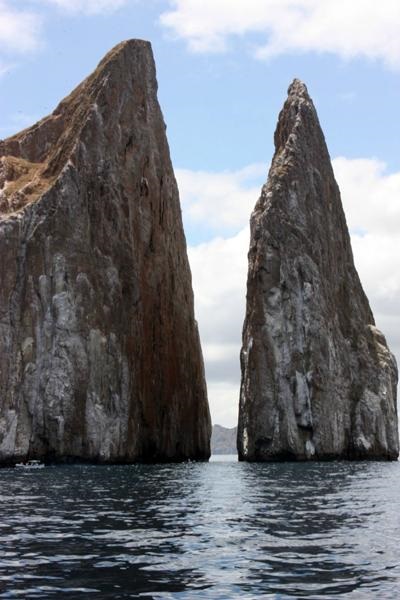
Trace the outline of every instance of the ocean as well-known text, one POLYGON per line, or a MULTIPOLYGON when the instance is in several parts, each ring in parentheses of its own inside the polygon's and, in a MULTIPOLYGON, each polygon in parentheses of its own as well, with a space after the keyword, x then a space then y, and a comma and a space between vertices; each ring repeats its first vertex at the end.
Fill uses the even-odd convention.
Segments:
POLYGON ((400 463, 362 462, 255 464, 238 463, 235 457, 216 457, 209 463, 115 466, 49 466, 39 470, 0 469, 0 598, 111 599, 129 598, 180 599, 324 598, 395 599, 400 597, 400 463))

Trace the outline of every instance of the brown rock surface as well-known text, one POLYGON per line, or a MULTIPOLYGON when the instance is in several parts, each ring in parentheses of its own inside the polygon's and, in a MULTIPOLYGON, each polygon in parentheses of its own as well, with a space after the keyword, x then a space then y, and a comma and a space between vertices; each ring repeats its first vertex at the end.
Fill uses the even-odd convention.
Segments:
POLYGON ((73 91, 50 116, 17 135, 0 142, 0 393, 0 464, 35 458, 56 461, 73 459, 106 462, 117 462, 204 459, 209 458, 211 428, 200 343, 194 313, 192 288, 177 187, 169 155, 165 126, 157 99, 157 86, 151 46, 147 42, 132 40, 118 45, 102 60, 95 72, 73 91))
POLYGON ((375 326, 374 319, 354 265, 349 234, 328 152, 315 109, 304 84, 296 80, 290 85, 288 98, 280 115, 275 137, 275 153, 267 182, 252 214, 246 313, 241 356, 242 374, 238 436, 239 459, 252 461, 326 459, 396 459, 399 454, 396 403, 397 369, 395 360, 388 348, 384 337, 375 326))

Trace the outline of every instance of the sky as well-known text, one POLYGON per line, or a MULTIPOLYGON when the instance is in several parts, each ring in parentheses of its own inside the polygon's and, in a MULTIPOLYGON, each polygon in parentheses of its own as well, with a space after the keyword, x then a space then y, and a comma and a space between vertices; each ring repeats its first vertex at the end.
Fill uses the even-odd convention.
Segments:
POLYGON ((195 296, 195 305, 205 361, 209 399, 213 422, 230 427, 236 425, 240 382, 239 356, 245 307, 249 218, 267 176, 273 152, 273 132, 290 83, 296 76, 305 82, 319 114, 340 189, 351 236, 355 262, 378 324, 400 362, 400 0, 211 0, 0 0, 0 138, 4 138, 31 124, 52 111, 61 99, 95 68, 104 54, 122 40, 132 38, 148 39, 152 44, 157 67, 160 101, 179 187, 195 296))

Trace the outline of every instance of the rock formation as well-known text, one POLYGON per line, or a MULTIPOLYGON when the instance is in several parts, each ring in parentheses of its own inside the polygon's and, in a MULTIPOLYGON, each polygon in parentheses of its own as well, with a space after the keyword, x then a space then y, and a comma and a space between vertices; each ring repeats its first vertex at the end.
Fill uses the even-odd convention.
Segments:
POLYGON ((214 455, 236 455, 237 453, 236 445, 237 433, 237 427, 231 428, 227 428, 216 424, 212 426, 211 447, 211 453, 214 455))
POLYGON ((396 459, 398 455, 398 439, 396 401, 397 370, 395 361, 381 332, 375 327, 374 319, 354 265, 348 230, 328 152, 315 109, 304 84, 296 79, 289 88, 288 98, 280 115, 275 137, 275 153, 267 182, 252 214, 246 314, 241 355, 242 376, 238 438, 239 459, 248 461, 327 459, 396 459))
POLYGON ((194 314, 192 288, 177 187, 170 159, 163 118, 158 102, 154 63, 150 43, 134 40, 117 45, 101 62, 95 72, 80 85, 50 115, 32 127, 0 143, 0 416, 0 464, 10 464, 30 458, 52 461, 75 460, 107 462, 160 461, 209 458, 211 429, 199 337, 194 314))

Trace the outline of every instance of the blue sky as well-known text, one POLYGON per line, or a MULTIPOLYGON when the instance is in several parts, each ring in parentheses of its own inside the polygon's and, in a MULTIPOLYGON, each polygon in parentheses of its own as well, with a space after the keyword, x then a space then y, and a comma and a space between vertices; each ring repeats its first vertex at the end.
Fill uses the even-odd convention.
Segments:
POLYGON ((214 421, 233 426, 236 421, 240 372, 238 356, 244 309, 249 217, 267 173, 273 150, 273 131, 290 82, 295 76, 305 81, 316 105, 341 189, 357 266, 379 325, 387 336, 395 353, 400 357, 400 143, 398 109, 400 102, 400 9, 399 0, 352 0, 144 0, 0 0, 0 138, 7 137, 52 111, 59 101, 93 70, 104 54, 123 39, 138 37, 152 41, 157 67, 160 99, 180 190, 207 374, 210 402, 214 421))

